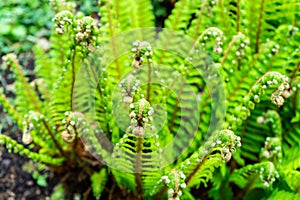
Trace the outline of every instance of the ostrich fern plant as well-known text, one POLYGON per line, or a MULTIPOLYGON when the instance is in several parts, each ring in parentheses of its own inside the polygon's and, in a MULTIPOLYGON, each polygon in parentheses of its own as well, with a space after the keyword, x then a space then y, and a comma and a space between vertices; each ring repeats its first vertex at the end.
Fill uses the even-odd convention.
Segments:
POLYGON ((154 19, 151 2, 147 0, 133 1, 99 1, 100 22, 81 13, 75 13, 73 4, 55 0, 50 2, 56 14, 53 19, 54 25, 49 53, 38 46, 34 47, 36 79, 29 83, 15 55, 10 54, 3 57, 3 62, 15 75, 15 89, 16 97, 13 105, 5 95, 5 88, 1 90, 0 101, 4 108, 23 132, 21 145, 4 133, 0 135, 0 142, 11 152, 18 153, 46 165, 62 178, 69 199, 76 193, 82 193, 84 198, 93 195, 97 199, 197 199, 210 197, 214 199, 279 199, 283 198, 294 199, 299 198, 300 182, 299 162, 300 136, 300 34, 299 30, 300 4, 298 0, 257 0, 251 1, 179 0, 164 24, 164 29, 154 29, 154 19))

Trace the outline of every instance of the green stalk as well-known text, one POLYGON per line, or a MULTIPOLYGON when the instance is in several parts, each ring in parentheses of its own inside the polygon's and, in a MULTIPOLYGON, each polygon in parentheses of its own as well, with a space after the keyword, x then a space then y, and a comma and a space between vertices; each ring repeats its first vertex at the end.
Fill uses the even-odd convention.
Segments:
POLYGON ((255 49, 255 53, 258 53, 259 51, 259 46, 261 30, 263 21, 263 17, 264 5, 264 0, 261 0, 260 9, 260 14, 257 28, 256 37, 255 49))

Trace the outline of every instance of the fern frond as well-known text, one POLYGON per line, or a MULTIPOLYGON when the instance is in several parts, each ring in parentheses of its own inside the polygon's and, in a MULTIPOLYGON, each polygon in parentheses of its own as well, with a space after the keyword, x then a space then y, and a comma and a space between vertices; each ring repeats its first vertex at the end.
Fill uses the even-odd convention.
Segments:
POLYGON ((248 190, 246 191, 256 188, 263 188, 268 187, 274 183, 275 181, 279 176, 279 175, 273 163, 269 162, 260 162, 262 163, 257 163, 253 165, 248 165, 240 169, 236 170, 232 173, 230 177, 230 181, 235 183, 236 184, 241 188, 245 188, 248 190))
POLYGON ((8 67, 12 69, 17 79, 15 85, 17 98, 15 102, 17 104, 17 108, 18 112, 22 115, 26 114, 26 110, 33 110, 38 112, 42 112, 43 110, 43 106, 40 101, 38 96, 32 87, 29 83, 27 78, 24 74, 22 68, 19 64, 15 55, 11 54, 9 54, 3 58, 4 61, 8 67))
POLYGON ((192 14, 196 12, 198 8, 198 6, 196 2, 195 1, 187 0, 181 0, 183 1, 178 1, 175 5, 174 10, 173 8, 172 13, 169 17, 165 22, 165 26, 163 26, 167 29, 179 31, 184 33, 187 29, 188 28, 187 25, 189 24, 189 20, 191 19, 192 14))
MULTIPOLYGON (((143 28, 150 28, 154 27, 154 17, 152 13, 153 9, 150 1, 146 0, 143 0, 138 2, 134 1, 129 2, 131 5, 131 9, 128 9, 128 14, 130 17, 130 21, 128 26, 124 29, 122 30, 129 30, 136 29, 136 39, 140 39, 142 41, 148 41, 150 42, 153 38, 156 32, 152 31, 151 32, 153 33, 150 33, 146 30, 143 28)), ((130 8, 128 6, 128 2, 125 3, 124 7, 130 8)))
POLYGON ((3 93, 2 87, 0 90, 0 103, 3 107, 3 110, 8 113, 12 117, 14 121, 18 126, 18 127, 22 128, 23 126, 23 119, 15 109, 13 105, 11 105, 11 104, 8 100, 3 93))
POLYGON ((292 90, 291 91, 291 95, 288 100, 289 102, 288 106, 285 106, 283 110, 280 114, 286 118, 286 121, 288 121, 291 123, 283 123, 283 131, 282 135, 284 143, 283 147, 283 151, 287 153, 289 150, 291 146, 298 146, 299 144, 300 128, 300 102, 299 104, 300 96, 299 79, 293 81, 291 86, 292 90))
POLYGON ((0 134, 0 143, 1 145, 5 145, 9 152, 12 152, 27 156, 27 157, 32 159, 32 160, 56 166, 57 165, 61 165, 64 160, 64 158, 53 158, 53 157, 46 154, 42 154, 34 152, 31 151, 23 146, 24 145, 19 144, 14 140, 2 134, 0 134))
POLYGON ((104 0, 99 3, 105 5, 100 7, 101 25, 99 30, 99 34, 102 40, 101 44, 104 44, 110 41, 112 53, 113 58, 116 58, 114 61, 113 65, 111 65, 109 69, 110 71, 109 75, 112 76, 116 76, 120 81, 122 72, 121 71, 122 66, 121 66, 120 62, 117 58, 117 42, 115 38, 121 31, 118 25, 119 22, 117 20, 118 15, 117 10, 117 5, 112 1, 108 0, 104 0))
POLYGON ((245 21, 243 28, 244 32, 250 37, 250 42, 254 52, 257 53, 260 51, 260 45, 264 43, 275 35, 275 31, 278 27, 279 24, 291 24, 296 15, 297 11, 295 12, 292 4, 288 1, 270 0, 272 1, 254 1, 250 3, 246 3, 242 8, 246 11, 242 16, 245 21))
MULTIPOLYGON (((111 163, 118 171, 113 171, 115 177, 120 185, 125 182, 137 193, 137 197, 141 199, 143 191, 153 187, 155 182, 143 177, 152 176, 155 180, 155 177, 159 178, 160 176, 161 157, 159 149, 158 135, 154 131, 153 127, 147 123, 151 118, 153 110, 145 99, 142 99, 130 106, 133 111, 131 112, 130 117, 132 118, 131 123, 122 139, 117 143, 113 153, 114 158, 111 163)), ((146 190, 145 194, 147 194, 146 190)))
POLYGON ((286 169, 293 170, 298 169, 300 166, 300 159, 298 155, 300 148, 298 145, 294 145, 292 149, 290 148, 289 150, 284 148, 285 149, 282 149, 286 151, 284 157, 283 155, 282 164, 282 169, 286 169))
POLYGON ((293 192, 294 191, 295 193, 299 193, 300 189, 300 172, 297 170, 285 170, 281 173, 283 173, 283 178, 287 183, 293 192))
POLYGON ((291 200, 294 199, 298 199, 300 198, 300 194, 299 193, 297 194, 287 191, 283 190, 276 190, 267 198, 271 200, 283 199, 287 199, 291 200))
POLYGON ((98 173, 94 173, 91 177, 92 187, 93 193, 96 199, 100 199, 101 197, 101 195, 104 189, 108 178, 107 177, 107 173, 105 169, 101 169, 98 173))
POLYGON ((236 129, 237 125, 237 124, 241 124, 242 120, 246 120, 248 116, 250 116, 251 112, 254 108, 256 103, 260 102, 262 100, 267 100, 269 99, 272 103, 278 107, 282 106, 284 102, 284 98, 281 96, 285 90, 289 88, 288 78, 277 72, 270 72, 268 73, 267 73, 263 76, 253 85, 248 94, 244 99, 244 101, 242 105, 235 108, 235 116, 228 117, 228 122, 230 122, 233 129, 236 129), (273 91, 272 92, 271 94, 265 93, 268 92, 268 88, 273 88, 269 90, 273 91), (278 88, 275 87, 277 86, 278 88))
MULTIPOLYGON (((54 88, 52 83, 56 81, 58 78, 61 71, 61 70, 60 66, 64 66, 61 64, 65 62, 65 58, 62 58, 62 59, 61 63, 53 63, 58 59, 52 58, 54 57, 50 58, 42 48, 38 46, 34 46, 35 62, 35 67, 34 69, 37 76, 37 77, 42 78, 45 83, 47 87, 48 91, 50 91, 54 88)), ((56 42, 54 42, 50 44, 56 44, 56 42)), ((54 34, 52 38, 54 41, 54 34)), ((54 52, 53 50, 50 52, 54 52)))

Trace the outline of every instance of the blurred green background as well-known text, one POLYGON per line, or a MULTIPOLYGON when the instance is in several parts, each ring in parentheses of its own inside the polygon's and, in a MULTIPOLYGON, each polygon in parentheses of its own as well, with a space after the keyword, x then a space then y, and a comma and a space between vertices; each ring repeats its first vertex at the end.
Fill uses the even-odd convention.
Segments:
MULTIPOLYGON (((10 52, 13 52, 19 55, 25 52, 30 52, 34 44, 38 42, 46 42, 42 38, 46 39, 50 36, 52 23, 51 19, 54 17, 54 13, 51 9, 50 2, 49 0, 0 0, 0 57, 10 52)), ((153 11, 156 17, 156 27, 163 27, 163 21, 170 13, 176 1, 177 0, 151 0, 154 7, 153 11)), ((76 9, 79 10, 85 14, 94 16, 98 14, 97 0, 74 0, 69 2, 72 2, 76 3, 76 9)))

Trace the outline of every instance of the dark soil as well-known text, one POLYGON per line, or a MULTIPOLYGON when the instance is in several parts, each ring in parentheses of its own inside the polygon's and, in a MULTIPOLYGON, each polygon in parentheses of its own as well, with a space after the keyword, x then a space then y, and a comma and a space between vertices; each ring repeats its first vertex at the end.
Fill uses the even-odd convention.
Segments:
MULTIPOLYGON (((36 180, 33 179, 31 174, 23 170, 22 167, 25 163, 29 161, 29 159, 12 153, 8 153, 5 148, 1 146, 0 149, 0 200, 15 200, 13 199, 20 200, 40 200, 47 199, 51 194, 55 185, 59 182, 49 171, 43 173, 50 173, 49 178, 47 187, 41 187, 37 185, 36 180)), ((17 138, 19 141, 21 135, 19 131, 15 131, 13 138, 17 138)), ((11 128, 10 130, 15 129, 11 128)))

